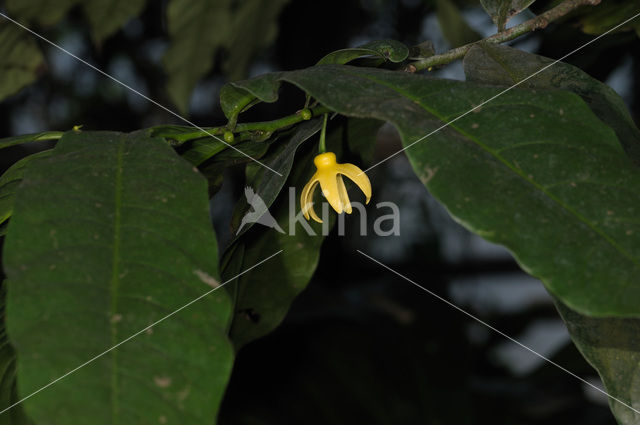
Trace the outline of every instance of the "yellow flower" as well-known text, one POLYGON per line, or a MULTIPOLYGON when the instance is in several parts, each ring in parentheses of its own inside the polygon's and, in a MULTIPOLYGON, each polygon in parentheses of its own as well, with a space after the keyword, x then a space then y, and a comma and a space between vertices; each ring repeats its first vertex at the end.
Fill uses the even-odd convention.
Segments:
POLYGON ((361 169, 354 165, 347 163, 343 164, 337 163, 335 154, 331 152, 327 152, 317 155, 314 159, 314 163, 317 169, 316 173, 312 177, 310 181, 304 186, 301 196, 301 206, 304 216, 308 220, 310 216, 317 222, 322 223, 322 221, 316 214, 313 208, 313 192, 319 182, 323 194, 329 203, 338 214, 344 211, 348 214, 352 213, 352 209, 343 179, 343 175, 350 179, 362 190, 366 197, 366 204, 370 201, 372 191, 370 181, 361 169))

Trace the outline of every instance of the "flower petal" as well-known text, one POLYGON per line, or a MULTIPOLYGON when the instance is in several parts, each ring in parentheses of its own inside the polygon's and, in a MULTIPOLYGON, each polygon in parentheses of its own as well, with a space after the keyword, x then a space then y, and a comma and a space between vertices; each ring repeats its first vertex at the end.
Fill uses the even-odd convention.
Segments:
MULTIPOLYGON (((321 218, 317 216, 313 207, 313 203, 312 200, 309 204, 310 206, 308 212, 313 219, 317 222, 319 223, 323 223, 322 219, 321 218)), ((307 218, 308 221, 308 215, 306 218, 307 218)))
POLYGON ((343 180, 342 175, 338 174, 337 177, 339 195, 345 211, 348 215, 352 213, 352 206, 351 206, 346 187, 343 180))
MULTIPOLYGON (((313 192, 318 183, 317 172, 311 179, 303 188, 300 199, 301 207, 304 216, 308 221, 310 210, 313 211, 313 192)), ((317 217, 314 211, 313 216, 317 217)))
POLYGON ((334 170, 328 170, 325 172, 318 172, 318 179, 320 183, 321 189, 323 194, 329 203, 333 208, 339 214, 343 212, 343 207, 340 196, 340 192, 338 187, 338 183, 337 174, 334 170))
POLYGON ((352 164, 347 163, 343 164, 337 164, 337 171, 341 174, 347 177, 353 181, 362 191, 366 197, 366 203, 368 204, 371 198, 372 192, 371 184, 369 179, 367 175, 358 167, 352 164))

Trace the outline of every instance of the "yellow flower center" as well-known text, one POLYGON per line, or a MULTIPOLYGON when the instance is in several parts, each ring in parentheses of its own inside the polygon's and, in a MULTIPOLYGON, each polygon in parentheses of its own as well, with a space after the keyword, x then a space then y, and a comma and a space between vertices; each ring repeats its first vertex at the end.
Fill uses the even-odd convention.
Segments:
POLYGON ((317 169, 332 167, 337 164, 336 159, 336 155, 331 152, 327 152, 317 155, 314 159, 314 163, 317 169))

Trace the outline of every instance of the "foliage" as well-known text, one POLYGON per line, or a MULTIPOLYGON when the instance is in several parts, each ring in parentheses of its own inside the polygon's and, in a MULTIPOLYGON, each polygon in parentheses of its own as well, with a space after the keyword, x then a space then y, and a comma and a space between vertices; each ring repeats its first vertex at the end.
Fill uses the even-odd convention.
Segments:
MULTIPOLYGON (((107 131, 51 131, 0 139, 0 150, 46 140, 55 142, 55 147, 18 160, 0 178, 0 235, 3 239, 2 309, 6 307, 6 325, 0 352, 0 410, 54 382, 57 388, 25 400, 0 420, 10 424, 85 423, 211 423, 217 415, 233 367, 234 351, 276 329, 316 271, 324 238, 336 219, 322 224, 299 222, 297 195, 311 175, 316 136, 329 114, 328 149, 372 168, 375 135, 384 122, 395 126, 415 175, 456 221, 487 240, 506 246, 522 269, 541 280, 553 297, 577 347, 598 372, 612 395, 633 406, 638 406, 636 322, 640 319, 640 220, 640 133, 622 99, 612 89, 572 65, 497 44, 490 39, 438 56, 428 42, 413 47, 396 40, 378 40, 320 55, 316 65, 300 70, 270 72, 245 80, 253 59, 277 37, 277 19, 288 1, 169 0, 166 10, 168 46, 162 60, 167 78, 166 96, 185 114, 195 87, 207 74, 220 69, 232 80, 220 88, 219 101, 226 125, 198 128, 167 124, 127 133, 107 131), (231 236, 220 252, 208 215, 221 207, 210 199, 229 175, 247 188, 234 207, 229 224, 231 236), (412 73, 421 59, 437 56, 443 66, 464 54, 464 82, 412 73), (298 110, 286 116, 256 123, 243 119, 253 112, 279 102, 284 88, 297 94, 298 110), (248 214, 272 214, 276 229, 243 221, 248 214), (262 204, 253 203, 249 193, 259 193, 262 204)), ((149 6, 145 1, 68 0, 52 7, 50 2, 8 0, 5 7, 17 20, 46 29, 77 9, 88 18, 92 41, 100 46, 149 6)), ((14 25, 0 26, 0 51, 6 59, 0 67, 0 100, 36 81, 45 60, 34 39, 14 25)), ((443 34, 453 48, 480 40, 452 0, 437 0, 434 8, 443 34)), ((605 5, 569 16, 587 33, 601 34, 638 8, 627 1, 614 13, 605 5)), ((502 33, 508 20, 533 4, 532 0, 481 0, 481 4, 502 33)), ((638 422, 634 411, 612 400, 611 409, 621 425, 638 422)), ((567 0, 561 4, 572 10, 592 3, 587 0, 567 0)), ((539 28, 537 21, 523 27, 529 32, 539 28)))

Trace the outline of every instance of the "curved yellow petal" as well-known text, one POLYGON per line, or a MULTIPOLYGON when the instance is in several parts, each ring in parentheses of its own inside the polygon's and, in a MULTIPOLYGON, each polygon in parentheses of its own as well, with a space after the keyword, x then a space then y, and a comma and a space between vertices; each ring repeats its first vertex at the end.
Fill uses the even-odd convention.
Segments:
MULTIPOLYGON (((309 218, 309 209, 313 210, 313 192, 318 182, 317 176, 317 172, 311 179, 303 188, 300 199, 301 209, 305 218, 308 220, 309 218)), ((315 215, 315 211, 313 214, 315 215)))
POLYGON ((362 191, 366 197, 366 203, 368 204, 371 198, 372 194, 372 190, 370 181, 367 175, 358 167, 352 164, 347 163, 343 164, 337 164, 337 172, 347 177, 353 181, 362 191))
MULTIPOLYGON (((323 223, 322 219, 321 218, 317 216, 313 207, 313 202, 311 201, 309 205, 310 205, 308 212, 313 219, 317 222, 319 223, 323 223)), ((308 217, 306 217, 307 219, 308 221, 308 217)))
POLYGON ((343 206, 340 195, 340 191, 338 185, 337 173, 333 170, 328 170, 325 172, 318 172, 318 178, 322 192, 325 197, 334 210, 339 214, 343 212, 343 206))
POLYGON ((348 215, 352 213, 352 206, 351 206, 346 187, 343 180, 342 175, 338 174, 337 179, 339 195, 345 211, 348 215))

